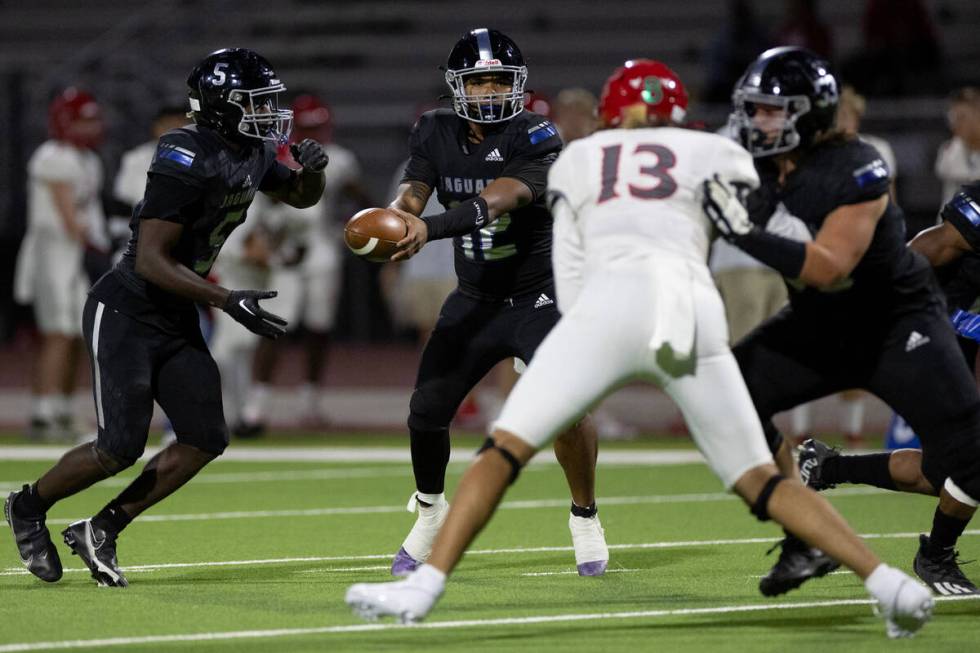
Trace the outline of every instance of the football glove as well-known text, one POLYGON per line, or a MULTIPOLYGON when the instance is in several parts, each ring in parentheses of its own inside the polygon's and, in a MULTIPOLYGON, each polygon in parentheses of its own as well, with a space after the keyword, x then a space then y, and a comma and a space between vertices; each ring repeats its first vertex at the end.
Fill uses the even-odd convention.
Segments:
POLYGON ((726 241, 732 242, 749 233, 753 228, 747 210, 736 193, 731 190, 716 174, 713 178, 706 179, 702 185, 703 194, 702 201, 703 211, 712 222, 719 233, 726 241))
POLYGON ((327 167, 329 160, 328 154, 323 146, 313 139, 305 139, 299 143, 290 145, 290 151, 295 161, 303 167, 304 172, 320 173, 327 167))
POLYGON ((284 334, 287 321, 277 315, 267 312, 259 306, 258 300, 275 297, 278 293, 274 291, 242 290, 235 290, 230 292, 223 309, 231 317, 254 333, 268 338, 275 339, 284 334))

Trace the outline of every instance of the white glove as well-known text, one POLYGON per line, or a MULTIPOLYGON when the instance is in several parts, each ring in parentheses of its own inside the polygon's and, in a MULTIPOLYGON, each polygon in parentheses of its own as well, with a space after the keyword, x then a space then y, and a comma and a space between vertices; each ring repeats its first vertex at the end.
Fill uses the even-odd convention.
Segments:
POLYGON ((749 219, 747 210, 735 192, 716 175, 712 178, 706 179, 702 185, 703 196, 702 201, 703 210, 723 238, 730 242, 749 233, 754 226, 749 219))

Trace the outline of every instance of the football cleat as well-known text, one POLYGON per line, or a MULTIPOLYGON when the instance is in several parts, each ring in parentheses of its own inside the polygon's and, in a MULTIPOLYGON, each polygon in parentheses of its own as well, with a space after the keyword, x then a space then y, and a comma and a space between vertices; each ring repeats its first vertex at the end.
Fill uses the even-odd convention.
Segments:
POLYGON ((826 482, 820 477, 825 461, 840 455, 840 450, 829 446, 811 437, 803 441, 798 450, 798 466, 803 484, 816 491, 834 488, 836 484, 826 482))
POLYGON ((886 621, 886 631, 889 638, 910 638, 930 620, 934 606, 934 600, 929 590, 899 570, 891 568, 887 571, 893 578, 885 595, 875 595, 876 603, 873 607, 876 614, 886 621))
POLYGON ((73 554, 78 555, 90 570, 92 576, 100 586, 119 587, 127 587, 128 583, 118 564, 116 554, 116 542, 117 534, 103 530, 93 525, 91 518, 74 522, 67 527, 62 533, 65 542, 71 549, 73 554))
POLYGON ((406 576, 414 571, 428 559, 436 536, 445 520, 449 510, 449 504, 442 495, 434 505, 424 505, 418 501, 417 496, 413 494, 408 505, 410 511, 418 510, 418 517, 416 522, 392 561, 391 574, 398 577, 406 576))
POLYGON ((425 618, 441 595, 443 590, 433 590, 424 586, 415 579, 416 573, 413 573, 403 580, 383 583, 362 583, 351 586, 346 592, 345 601, 355 614, 368 621, 375 621, 381 617, 391 616, 403 624, 415 623, 425 618))
POLYGON ((572 537, 578 574, 582 576, 600 576, 604 574, 608 565, 609 553, 604 536, 604 532, 597 514, 590 518, 576 516, 571 513, 568 524, 572 537))
POLYGON ((835 570, 841 565, 819 549, 811 547, 797 537, 788 534, 785 538, 772 547, 768 553, 781 546, 781 551, 777 562, 760 581, 759 588, 761 593, 766 596, 778 596, 798 587, 811 578, 819 578, 835 570))
POLYGON ((916 574, 935 593, 941 595, 973 595, 980 594, 980 590, 964 575, 959 566, 958 552, 952 549, 936 554, 931 550, 929 536, 920 534, 920 546, 913 562, 913 568, 916 574))
POLYGON ((34 575, 47 582, 57 582, 62 576, 63 570, 59 555, 50 537, 43 515, 34 519, 23 519, 14 513, 14 503, 19 496, 29 488, 25 485, 21 491, 13 492, 6 499, 4 506, 5 518, 13 533, 21 560, 27 569, 34 575))

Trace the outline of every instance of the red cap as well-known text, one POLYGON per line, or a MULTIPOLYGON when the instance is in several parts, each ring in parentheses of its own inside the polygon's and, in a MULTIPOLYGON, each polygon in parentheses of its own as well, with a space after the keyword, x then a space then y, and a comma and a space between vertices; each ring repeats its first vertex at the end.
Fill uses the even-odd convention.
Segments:
POLYGON ((688 103, 688 95, 679 77, 667 66, 661 62, 647 59, 638 59, 628 61, 608 78, 603 88, 598 109, 600 118, 606 127, 617 127, 622 119, 621 113, 624 108, 641 103, 646 105, 648 118, 655 116, 665 120, 678 123, 683 121, 688 103))
POLYGON ((94 149, 100 145, 104 136, 104 128, 101 108, 93 96, 87 92, 74 87, 69 87, 53 99, 49 107, 49 136, 54 139, 68 142, 78 147, 94 149))

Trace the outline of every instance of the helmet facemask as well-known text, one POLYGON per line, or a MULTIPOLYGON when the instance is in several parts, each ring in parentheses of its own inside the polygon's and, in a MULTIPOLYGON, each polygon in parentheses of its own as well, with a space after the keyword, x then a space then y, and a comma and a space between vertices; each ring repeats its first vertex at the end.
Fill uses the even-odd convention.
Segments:
POLYGON ((473 67, 446 71, 446 82, 452 91, 453 107, 456 114, 462 118, 477 123, 495 123, 509 120, 523 111, 524 107, 527 72, 526 66, 514 66, 502 65, 499 60, 481 61, 473 67), (468 95, 466 89, 467 78, 493 76, 497 85, 510 87, 510 91, 468 95))
POLYGON ((258 89, 234 89, 229 92, 228 99, 229 104, 236 106, 241 110, 241 118, 238 124, 238 132, 246 136, 265 141, 270 141, 280 145, 286 143, 292 128, 293 111, 286 109, 281 109, 279 105, 279 94, 285 90, 283 83, 258 89))
POLYGON ((730 133, 736 134, 743 146, 756 158, 769 156, 793 150, 801 144, 801 136, 797 128, 797 122, 811 110, 810 99, 804 95, 781 96, 737 88, 733 96, 734 111, 729 118, 729 127, 730 133), (782 109, 783 115, 772 120, 781 120, 781 124, 768 127, 759 124, 763 120, 756 115, 758 104, 773 108, 782 109))

